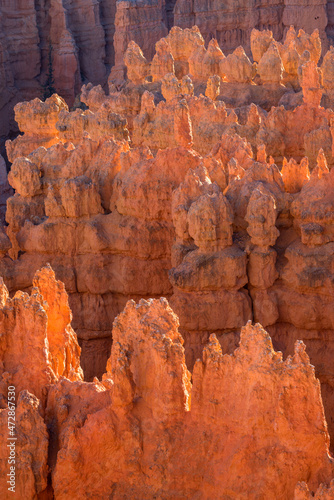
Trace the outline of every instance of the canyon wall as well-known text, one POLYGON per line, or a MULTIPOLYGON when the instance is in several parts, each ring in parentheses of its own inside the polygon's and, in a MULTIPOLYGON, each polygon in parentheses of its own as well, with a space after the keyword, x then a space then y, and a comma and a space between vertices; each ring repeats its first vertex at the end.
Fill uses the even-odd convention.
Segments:
POLYGON ((15 449, 15 492, 23 498, 77 498, 89 494, 97 498, 190 498, 194 496, 222 499, 233 496, 242 499, 268 498, 325 500, 333 498, 333 459, 329 453, 329 437, 321 399, 320 387, 302 341, 295 342, 293 354, 283 361, 281 353, 274 351, 269 334, 259 325, 249 322, 241 329, 240 344, 233 354, 223 354, 216 336, 212 334, 191 374, 186 367, 183 339, 178 330, 179 321, 165 298, 128 302, 113 324, 113 346, 102 381, 83 382, 79 359, 80 351, 71 323, 71 313, 63 283, 56 280, 50 265, 36 273, 31 294, 18 292, 11 299, 4 283, 0 282, 0 319, 2 335, 0 342, 0 498, 9 499, 13 493, 8 490, 8 418, 13 414, 12 403, 7 403, 8 390, 15 398, 15 449))
MULTIPOLYGON (((18 492, 28 488, 30 497, 64 498, 91 495, 100 498, 226 498, 333 498, 333 460, 329 452, 334 433, 334 385, 333 379, 334 332, 333 296, 334 195, 334 49, 323 52, 319 30, 308 34, 290 27, 281 43, 269 31, 251 30, 249 45, 252 57, 241 46, 225 55, 214 38, 207 45, 197 26, 183 29, 175 26, 157 42, 151 63, 137 42, 129 42, 123 58, 127 80, 119 89, 109 77, 109 94, 105 90, 105 72, 100 72, 101 85, 84 84, 77 107, 71 110, 60 95, 18 103, 13 110, 21 135, 5 143, 11 167, 7 179, 1 162, 0 290, 0 435, 6 436, 8 386, 16 386, 18 447, 18 492)), ((87 37, 97 25, 96 50, 101 46, 101 27, 97 22, 96 2, 85 3, 87 37)), ((81 49, 69 59, 79 68, 84 58, 91 65, 84 39, 70 42, 81 49)), ((54 3, 64 30, 72 16, 65 16, 65 4, 54 3)), ((0 446, 0 471, 6 471, 6 450, 0 446)), ((8 498, 5 484, 1 483, 1 496, 8 498)))
POLYGON ((66 100, 69 106, 73 105, 83 83, 91 82, 106 87, 106 81, 111 69, 111 79, 120 86, 126 77, 123 55, 131 39, 140 45, 145 56, 150 60, 154 54, 154 45, 161 37, 166 36, 173 24, 183 28, 198 25, 207 44, 213 38, 217 39, 223 51, 229 53, 242 44, 250 55, 250 33, 253 28, 271 30, 277 40, 281 40, 291 24, 310 33, 315 29, 319 30, 324 49, 328 49, 328 41, 333 39, 333 3, 325 0, 300 3, 296 0, 276 0, 272 2, 231 2, 210 2, 199 0, 186 1, 182 0, 121 0, 40 0, 23 2, 0 0, 0 154, 5 154, 4 139, 18 132, 14 119, 13 108, 17 102, 43 96, 51 64, 55 90, 66 100))
POLYGON ((239 342, 240 328, 249 320, 259 321, 271 334, 275 346, 288 356, 296 339, 304 339, 321 384, 329 431, 334 433, 332 361, 334 321, 331 283, 333 232, 332 226, 333 152, 334 125, 332 72, 334 52, 328 50, 320 68, 321 40, 317 30, 310 35, 289 29, 283 44, 275 41, 269 32, 251 32, 252 63, 241 46, 226 57, 214 40, 206 47, 198 27, 184 30, 175 26, 159 43, 151 65, 137 44, 131 41, 124 56, 129 81, 119 92, 111 82, 108 96, 101 86, 85 85, 80 96, 84 105, 72 112, 57 94, 43 102, 37 99, 15 106, 15 113, 22 135, 7 143, 7 152, 12 165, 8 180, 16 194, 7 200, 6 225, 2 230, 0 270, 11 292, 30 290, 36 270, 49 262, 67 288, 76 331, 82 348, 81 363, 87 380, 103 376, 112 341, 112 323, 129 299, 167 297, 179 317, 188 368, 192 368, 211 334, 216 333, 224 352, 232 352, 239 342))
POLYGON ((275 39, 281 40, 290 26, 294 25, 297 30, 302 29, 310 34, 314 29, 318 29, 326 49, 327 47, 327 35, 331 38, 331 16, 332 8, 331 3, 324 0, 309 0, 305 1, 295 0, 276 0, 269 2, 265 0, 255 1, 243 0, 237 3, 232 1, 225 2, 202 0, 177 0, 174 12, 174 24, 185 29, 197 24, 207 44, 214 37, 225 51, 232 51, 239 45, 243 45, 248 51, 251 30, 255 28, 261 30, 267 29, 272 31, 275 39))

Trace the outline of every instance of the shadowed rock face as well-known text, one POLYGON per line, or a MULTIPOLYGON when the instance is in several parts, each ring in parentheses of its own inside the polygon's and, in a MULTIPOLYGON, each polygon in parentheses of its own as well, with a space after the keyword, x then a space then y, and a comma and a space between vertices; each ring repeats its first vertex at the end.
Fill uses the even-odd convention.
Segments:
POLYGON ((169 31, 174 24, 174 8, 177 0, 166 0, 166 7, 167 23, 167 27, 169 31))

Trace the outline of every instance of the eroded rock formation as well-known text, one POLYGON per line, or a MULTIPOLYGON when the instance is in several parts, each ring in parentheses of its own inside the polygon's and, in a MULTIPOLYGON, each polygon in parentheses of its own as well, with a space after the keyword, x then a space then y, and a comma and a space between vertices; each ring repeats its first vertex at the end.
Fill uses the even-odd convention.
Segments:
MULTIPOLYGON (((331 0, 314 0, 301 4, 297 1, 275 0, 269 4, 261 0, 255 7, 244 0, 237 5, 233 2, 223 5, 206 1, 170 0, 70 0, 29 0, 23 3, 17 0, 10 2, 2 0, 0 4, 0 76, 0 136, 7 137, 12 132, 17 132, 14 120, 13 108, 17 102, 42 96, 51 69, 56 90, 71 107, 79 94, 81 85, 87 81, 104 86, 111 69, 111 80, 120 84, 124 82, 125 72, 123 57, 129 42, 133 41, 140 45, 146 58, 150 61, 154 54, 154 46, 174 25, 183 29, 198 26, 208 47, 208 59, 216 50, 230 53, 242 44, 249 56, 253 49, 254 61, 258 61, 272 36, 281 42, 290 25, 297 27, 299 45, 312 45, 311 34, 316 28, 325 49, 329 47, 328 40, 333 40, 333 10, 331 0), (260 42, 249 41, 253 28, 257 30, 266 30, 260 42), (212 39, 216 39, 217 49, 212 46, 212 39)), ((182 63, 181 59, 176 61, 177 70, 182 63)))
POLYGON ((332 464, 327 454, 329 444, 318 384, 305 352, 304 342, 320 383, 329 434, 334 437, 333 335, 334 331, 332 271, 333 265, 334 136, 333 93, 331 82, 333 50, 326 52, 320 67, 321 39, 317 30, 310 35, 290 28, 281 44, 268 32, 253 31, 251 41, 254 62, 242 47, 224 55, 215 39, 207 47, 198 28, 175 28, 157 43, 152 65, 139 45, 131 40, 123 56, 128 80, 119 90, 109 79, 110 93, 90 83, 82 87, 80 107, 71 111, 57 94, 43 103, 38 99, 18 105, 15 111, 23 135, 7 143, 8 158, 13 162, 7 179, 16 193, 7 200, 6 225, 0 228, 0 270, 11 295, 2 287, 3 331, 1 352, 3 388, 13 382, 39 399, 39 414, 46 420, 52 451, 49 460, 56 499, 90 490, 98 497, 166 498, 222 495, 249 499, 250 479, 258 485, 254 497, 274 492, 274 498, 324 498, 331 493, 332 464), (273 352, 268 335, 260 326, 244 326, 249 321, 259 322, 271 335, 275 348, 283 352, 283 357, 273 352), (14 337, 27 347, 21 362, 14 348, 14 337), (30 368, 28 361, 35 349, 38 354, 37 376, 30 368), (33 277, 49 261, 69 293, 69 298, 49 267, 33 277), (89 443, 98 457, 92 477, 87 473, 91 466, 89 443), (78 342, 81 346, 81 363, 87 382, 82 382, 78 342), (94 441, 97 427, 106 431, 94 441), (70 306, 78 341, 72 329, 70 306))
MULTIPOLYGON (((118 498, 153 498, 158 495, 167 499, 197 495, 222 499, 232 495, 242 498, 274 497, 310 499, 310 491, 317 490, 316 498, 325 499, 332 490, 333 460, 329 454, 329 439, 320 393, 320 387, 302 341, 296 342, 293 355, 283 361, 282 354, 274 351, 269 334, 258 324, 252 326, 251 322, 241 329, 240 344, 233 354, 223 354, 216 335, 211 336, 191 375, 186 366, 183 339, 178 330, 179 322, 166 299, 128 301, 124 310, 114 321, 111 354, 102 381, 84 382, 79 378, 53 380, 46 389, 41 378, 30 394, 23 386, 16 388, 17 491, 28 499, 42 494, 58 499, 85 495, 88 490, 93 497, 106 498, 112 495, 118 498), (46 396, 40 401, 33 392, 41 392, 46 396)), ((56 299, 57 315, 67 298, 62 284, 55 281, 49 268, 37 274, 36 279, 50 305, 55 283, 65 298, 56 299)), ((6 438, 8 434, 7 418, 10 411, 4 400, 0 414, 0 470, 3 479, 8 468, 6 438)), ((26 386, 36 370, 32 362, 26 370, 26 386)), ((54 325, 54 310, 45 308, 44 313, 50 324, 54 325)), ((3 498, 9 498, 6 482, 2 480, 0 487, 3 498)), ((53 359, 52 347, 46 344, 43 351, 53 359)), ((36 337, 36 347, 43 346, 43 338, 36 337)), ((64 341, 58 337, 58 347, 64 341)), ((1 362, 6 359, 1 351, 1 362)), ((2 302, 6 299, 3 291, 2 302)))

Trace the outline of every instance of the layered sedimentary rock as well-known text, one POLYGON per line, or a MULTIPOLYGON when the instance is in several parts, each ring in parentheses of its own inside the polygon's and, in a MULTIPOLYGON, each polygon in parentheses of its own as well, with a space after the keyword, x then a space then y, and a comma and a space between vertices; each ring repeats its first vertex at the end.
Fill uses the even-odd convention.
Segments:
POLYGON ((130 41, 133 40, 141 46, 146 57, 152 58, 154 45, 157 41, 168 33, 166 19, 165 0, 140 0, 139 2, 130 0, 122 0, 117 2, 116 7, 115 25, 116 29, 114 37, 115 63, 115 67, 112 71, 112 75, 117 76, 122 79, 123 57, 125 51, 130 41))
POLYGON ((49 390, 46 418, 54 435, 58 437, 59 452, 53 467, 52 482, 56 499, 88 491, 104 499, 109 495, 149 498, 159 495, 168 498, 198 494, 223 498, 232 493, 240 498, 271 494, 291 499, 298 481, 314 490, 321 484, 324 491, 332 476, 332 466, 328 451, 328 441, 319 388, 302 343, 296 343, 294 356, 283 362, 281 355, 274 352, 268 335, 259 325, 243 327, 239 349, 231 356, 222 355, 218 341, 213 335, 203 354, 203 361, 198 360, 193 372, 192 385, 184 358, 183 340, 177 330, 178 321, 165 300, 130 302, 114 324, 114 342, 103 383, 86 383, 62 381, 49 390), (93 453, 96 459, 93 466, 91 459, 93 453), (240 461, 245 466, 240 471, 240 461), (79 460, 82 467, 75 466, 79 460))
POLYGON ((47 84, 47 79, 51 71, 54 81, 54 87, 62 96, 71 107, 80 89, 81 81, 78 51, 73 34, 70 29, 67 9, 62 0, 51 0, 49 4, 44 0, 40 0, 36 2, 37 22, 39 28, 41 59, 41 73, 39 80, 42 86, 47 84))
POLYGON ((0 483, 0 497, 6 500, 16 495, 20 498, 36 498, 47 491, 48 467, 47 461, 49 442, 47 428, 39 412, 40 403, 36 396, 23 389, 15 401, 15 411, 2 406, 0 410, 0 434, 1 438, 0 453, 0 468, 2 476, 0 483))
POLYGON ((190 365, 200 352, 201 345, 208 331, 222 332, 228 330, 238 329, 252 317, 251 306, 247 291, 242 288, 247 283, 246 266, 246 254, 237 245, 233 245, 232 234, 233 212, 229 202, 223 194, 219 186, 211 182, 207 169, 203 166, 194 171, 189 171, 185 180, 173 194, 173 219, 176 235, 176 241, 172 250, 173 267, 170 272, 170 279, 175 291, 171 300, 172 306, 180 318, 184 337, 189 342, 188 359, 190 365), (220 313, 224 308, 224 315, 220 313))
POLYGON ((34 101, 18 107, 18 115, 24 135, 8 144, 8 153, 13 162, 8 179, 17 193, 7 201, 7 227, 1 230, 1 252, 0 271, 12 292, 31 289, 34 272, 49 261, 66 286, 82 351, 82 364, 87 381, 103 374, 112 342, 112 322, 130 299, 167 296, 180 319, 180 331, 184 337, 187 365, 191 369, 212 333, 216 334, 224 352, 231 353, 238 344, 241 327, 250 319, 255 319, 271 332, 274 344, 286 355, 291 354, 294 340, 303 339, 321 382, 329 431, 333 435, 332 317, 333 301, 331 282, 333 137, 332 86, 331 82, 333 51, 328 51, 320 67, 321 41, 317 31, 310 35, 290 29, 283 43, 276 42, 270 33, 253 32, 251 42, 254 64, 241 47, 226 57, 214 40, 206 47, 198 28, 187 29, 175 28, 157 44, 154 64, 150 64, 138 44, 130 42, 124 58, 129 80, 119 92, 110 82, 110 95, 100 86, 84 85, 81 100, 90 109, 69 111, 57 95, 46 102, 34 101), (322 354, 326 341, 326 355, 322 354))
POLYGON ((63 283, 56 281, 54 273, 50 267, 46 267, 35 275, 34 284, 31 295, 18 291, 12 299, 2 279, 1 285, 1 328, 3 332, 1 339, 1 378, 0 385, 2 402, 7 399, 6 386, 14 386, 17 393, 23 390, 27 390, 37 396, 44 404, 48 385, 57 381, 59 377, 64 376, 71 380, 82 380, 82 370, 80 366, 80 349, 78 345, 76 336, 71 326, 71 312, 68 305, 68 299, 63 283))
POLYGON ((56 124, 58 120, 61 110, 68 110, 68 107, 62 98, 55 94, 44 102, 37 98, 30 102, 19 103, 14 107, 15 117, 21 132, 23 132, 24 136, 20 135, 12 141, 8 141, 6 145, 8 159, 12 162, 18 157, 26 156, 39 147, 49 147, 58 142, 56 124))
POLYGON ((310 34, 314 29, 318 29, 325 48, 328 49, 328 43, 326 31, 327 25, 329 24, 328 13, 330 10, 330 3, 325 0, 313 0, 305 2, 301 2, 297 0, 284 0, 284 6, 285 4, 282 20, 285 31, 293 24, 298 30, 300 29, 310 34))
POLYGON ((80 363, 80 351, 76 335, 71 326, 71 312, 68 305, 68 298, 62 282, 56 280, 53 270, 48 266, 36 273, 34 280, 34 286, 31 295, 18 291, 11 300, 5 285, 1 278, 0 303, 1 340, 0 347, 0 431, 1 438, 0 455, 0 467, 2 478, 0 482, 1 497, 6 499, 12 496, 13 492, 23 498, 36 498, 41 494, 46 494, 48 487, 48 473, 49 435, 44 419, 48 394, 50 386, 65 376, 68 381, 79 381, 83 378, 80 363), (14 469, 14 480, 10 475, 14 469))
MULTIPOLYGON (((82 382, 77 364, 74 378, 65 371, 59 379, 60 357, 54 353, 54 345, 68 349, 65 338, 59 335, 68 320, 67 296, 62 283, 56 282, 51 267, 38 272, 34 281, 47 304, 40 301, 39 316, 47 318, 49 345, 39 334, 34 337, 35 353, 44 345, 43 351, 59 372, 46 388, 42 377, 36 377, 37 361, 26 365, 25 374, 13 392, 13 379, 6 377, 5 392, 0 411, 0 467, 1 477, 0 490, 3 498, 11 498, 6 481, 8 466, 8 420, 13 412, 13 402, 6 396, 14 394, 15 406, 15 457, 16 491, 25 498, 50 497, 57 499, 82 496, 88 491, 95 497, 172 498, 199 495, 223 499, 232 495, 239 498, 278 497, 285 499, 309 499, 312 490, 318 499, 329 498, 332 490, 333 460, 329 454, 329 439, 320 393, 320 387, 302 341, 295 342, 293 354, 283 361, 282 354, 274 351, 269 334, 258 324, 252 326, 251 321, 241 329, 240 344, 232 355, 223 354, 216 336, 211 336, 191 375, 185 363, 184 341, 178 330, 180 322, 165 298, 129 302, 113 324, 113 346, 102 381, 82 382), (44 395, 40 401, 36 393, 44 395)), ((30 311, 28 306, 16 319, 21 324, 30 322, 30 311)), ((3 285, 1 297, 3 315, 9 300, 3 285)), ((1 349, 1 363, 7 363, 8 353, 1 349)), ((2 326, 2 332, 9 333, 9 323, 2 326)), ((15 300, 22 300, 23 295, 20 291, 15 300)), ((227 244, 231 233, 225 233, 225 239, 227 244)), ((72 346, 76 337, 72 331, 72 346)))
POLYGON ((1 95, 0 106, 1 120, 0 135, 5 137, 12 132, 17 132, 13 115, 13 107, 19 101, 41 96, 51 70, 56 90, 71 107, 80 91, 81 83, 89 81, 104 86, 111 67, 111 80, 120 84, 124 82, 124 72, 123 55, 128 44, 132 40, 141 46, 145 56, 150 61, 154 54, 154 44, 175 25, 184 28, 199 26, 207 46, 214 37, 223 51, 228 54, 242 44, 250 56, 250 36, 252 29, 271 31, 276 39, 281 41, 292 23, 298 28, 302 37, 310 35, 313 30, 318 30, 325 49, 329 48, 326 34, 333 39, 333 9, 331 0, 318 0, 301 4, 296 0, 289 1, 277 0, 268 4, 262 1, 253 6, 244 1, 237 5, 232 2, 222 5, 218 2, 173 0, 135 0, 127 1, 105 0, 41 0, 9 3, 4 0, 0 4, 0 23, 1 27, 0 50, 0 81, 1 95))
POLYGON ((99 2, 96 0, 63 0, 63 5, 67 12, 68 25, 73 36, 78 50, 78 55, 81 73, 81 77, 95 84, 100 83, 104 84, 106 78, 105 57, 105 34, 101 25, 99 7, 99 2))
MULTIPOLYGON (((7 181, 4 164, 0 181, 7 199, 6 224, 0 226, 0 274, 5 279, 0 288, 0 409, 1 436, 6 434, 8 386, 15 385, 21 451, 19 492, 27 483, 30 497, 53 495, 57 498, 91 495, 101 498, 229 498, 332 498, 333 462, 328 453, 329 435, 334 436, 333 331, 333 206, 334 180, 333 49, 329 50, 321 61, 321 32, 306 33, 290 27, 283 42, 277 42, 270 31, 252 31, 250 42, 252 55, 241 47, 225 54, 213 38, 207 46, 198 28, 174 28, 156 44, 152 65, 139 44, 131 40, 124 54, 127 80, 118 91, 111 78, 109 96, 101 85, 86 84, 73 112, 60 96, 18 104, 15 113, 22 135, 7 143, 8 157, 12 163, 7 181)), ((101 24, 90 16, 98 4, 86 1, 89 37, 98 27, 94 59, 101 44, 101 24)), ((0 469, 6 469, 6 451, 0 449, 0 469)))
POLYGON ((10 2, 2 1, 0 5, 1 41, 1 86, 1 120, 0 135, 7 135, 14 124, 9 121, 5 114, 11 115, 12 108, 16 101, 23 97, 31 98, 38 88, 38 83, 36 80, 40 72, 40 66, 39 37, 36 16, 35 4, 33 0, 23 3, 19 1, 10 2))
MULTIPOLYGON (((255 6, 251 6, 247 1, 239 2, 237 6, 233 2, 222 4, 215 2, 213 3, 206 1, 195 0, 191 2, 184 0, 177 0, 174 13, 174 21, 176 25, 183 28, 190 27, 194 24, 198 26, 204 37, 207 42, 212 38, 216 38, 221 46, 228 51, 235 49, 238 45, 249 46, 249 41, 250 33, 253 28, 262 29, 266 28, 272 31, 276 39, 282 38, 283 34, 283 25, 282 20, 285 2, 279 0, 269 3, 261 1, 255 6)), ((293 22, 290 24, 297 24, 293 22)))

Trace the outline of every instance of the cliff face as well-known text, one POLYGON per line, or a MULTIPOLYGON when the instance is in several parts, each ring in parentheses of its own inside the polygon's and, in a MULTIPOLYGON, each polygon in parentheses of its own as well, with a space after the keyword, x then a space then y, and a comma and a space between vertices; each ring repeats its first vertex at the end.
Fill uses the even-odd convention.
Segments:
POLYGON ((333 432, 332 338, 334 329, 331 285, 333 232, 332 227, 333 104, 332 84, 333 50, 327 51, 320 69, 321 40, 317 31, 310 35, 290 29, 283 44, 277 43, 269 32, 252 31, 251 48, 257 63, 252 63, 241 47, 226 57, 213 40, 206 49, 199 28, 183 29, 174 27, 166 38, 160 40, 151 66, 137 44, 131 41, 124 57, 130 82, 118 92, 111 83, 109 96, 99 86, 87 85, 82 88, 82 100, 89 109, 70 111, 62 99, 55 95, 43 103, 38 99, 15 106, 15 114, 23 135, 6 144, 12 165, 8 180, 17 193, 7 200, 6 220, 9 225, 1 233, 0 269, 12 293, 21 288, 29 292, 35 271, 49 262, 66 285, 82 352, 81 360, 87 381, 103 374, 112 342, 112 322, 130 299, 166 296, 180 319, 180 330, 185 340, 185 353, 188 366, 192 368, 212 333, 216 333, 224 352, 232 352, 239 342, 240 327, 253 318, 270 331, 274 343, 287 355, 292 353, 293 341, 304 339, 321 382, 329 430, 333 432), (323 338, 327 339, 326 355, 322 354, 323 338))
POLYGON ((174 24, 183 28, 190 27, 194 25, 198 26, 207 44, 211 38, 215 38, 224 50, 230 51, 241 45, 245 47, 249 47, 250 32, 254 28, 261 29, 269 29, 273 32, 275 39, 281 39, 283 34, 283 25, 282 20, 284 9, 284 1, 278 0, 269 3, 266 1, 254 2, 250 2, 246 0, 236 3, 232 1, 227 2, 194 0, 190 1, 184 0, 177 0, 174 12, 174 24))
MULTIPOLYGON (((182 29, 175 26, 157 43, 151 64, 139 45, 131 40, 124 55, 127 80, 118 91, 110 78, 108 96, 101 85, 83 85, 79 107, 71 111, 63 99, 55 94, 44 102, 37 99, 15 105, 15 117, 22 134, 6 144, 11 167, 7 180, 2 174, 7 226, 0 226, 0 274, 4 279, 0 287, 0 433, 5 434, 7 386, 16 385, 21 418, 17 427, 27 452, 20 468, 25 468, 32 499, 53 487, 55 498, 85 496, 86 490, 98 498, 216 498, 313 498, 329 499, 333 492, 329 437, 334 435, 333 335, 334 153, 334 49, 327 50, 319 67, 322 50, 320 31, 309 34, 289 28, 282 43, 275 40, 272 32, 253 30, 249 39, 253 62, 242 46, 225 55, 214 39, 207 46, 198 27, 182 29), (38 429, 31 436, 29 425, 38 429), (53 478, 48 478, 47 460, 53 478)), ((87 30, 90 35, 96 23, 94 2, 86 2, 87 30)), ((61 20, 67 20, 64 4, 54 3, 61 20)), ((89 57, 84 43, 74 61, 89 57)), ((5 452, 0 451, 0 467, 5 467, 5 452)), ((102 39, 96 36, 94 58, 102 39)))
MULTIPOLYGON (((20 350, 21 358, 16 357, 9 341, 7 350, 0 348, 2 392, 0 415, 0 473, 6 478, 8 450, 7 445, 9 408, 6 401, 7 388, 15 384, 17 456, 16 465, 16 490, 26 498, 41 496, 58 499, 82 497, 88 491, 96 498, 139 498, 189 498, 195 495, 220 499, 235 496, 239 498, 311 498, 308 491, 317 491, 318 499, 330 498, 333 461, 328 452, 329 438, 321 400, 320 387, 302 342, 296 342, 293 354, 283 361, 282 354, 274 351, 268 334, 259 324, 242 327, 239 348, 231 355, 223 355, 216 335, 211 336, 191 375, 186 366, 183 339, 178 330, 179 322, 166 299, 130 301, 114 322, 111 354, 102 381, 82 382, 76 349, 76 337, 68 322, 70 313, 63 284, 55 281, 53 271, 48 267, 38 272, 34 280, 35 288, 31 296, 20 292, 10 300, 3 284, 1 291, 1 311, 3 339, 24 333, 14 329, 23 324, 28 325, 23 336, 29 349, 20 350), (29 350, 32 340, 34 345, 34 363, 29 350), (67 332, 71 331, 70 338, 63 334, 65 324, 67 332), (67 352, 66 363, 59 354, 67 352), (49 375, 47 381, 40 374, 49 375)), ((1 498, 10 498, 6 482, 3 478, 0 483, 1 498)))
POLYGON ((333 38, 333 13, 332 2, 324 0, 300 3, 296 0, 276 0, 272 2, 232 2, 211 2, 199 0, 133 0, 129 1, 103 0, 41 0, 22 2, 0 0, 0 91, 0 136, 8 137, 10 133, 17 132, 12 109, 17 102, 43 96, 43 87, 46 83, 51 59, 56 91, 72 106, 83 82, 106 85, 106 80, 111 68, 111 80, 119 84, 124 82, 124 72, 123 55, 131 39, 140 45, 145 56, 150 60, 154 54, 154 44, 175 25, 185 28, 198 25, 207 45, 214 37, 225 52, 231 52, 241 44, 250 55, 250 32, 254 28, 271 30, 277 40, 281 40, 291 24, 310 33, 315 29, 319 30, 324 49, 328 48, 328 40, 333 38))
POLYGON ((141 43, 146 43, 144 50, 150 56, 155 42, 167 33, 167 16, 165 2, 159 1, 153 2, 119 2, 106 0, 73 1, 69 0, 40 0, 24 2, 17 1, 9 2, 2 0, 0 4, 0 87, 1 91, 0 106, 0 136, 8 136, 10 132, 16 130, 13 113, 13 107, 17 102, 43 96, 43 87, 46 83, 51 61, 55 88, 71 107, 84 81, 105 85, 110 67, 116 63, 120 63, 126 46, 131 39, 135 39, 141 43), (117 30, 115 37, 115 25, 117 30))
POLYGON ((255 2, 243 1, 236 3, 232 1, 222 3, 218 1, 186 0, 177 0, 174 10, 174 24, 183 28, 197 25, 207 43, 214 37, 225 51, 231 51, 239 45, 243 45, 249 51, 249 39, 252 28, 262 30, 267 29, 272 31, 275 39, 281 40, 291 25, 310 33, 315 29, 319 30, 324 47, 328 48, 327 36, 331 37, 332 33, 332 9, 331 2, 324 0, 301 1, 295 0, 277 0, 270 2, 265 1, 255 2))
MULTIPOLYGON (((259 326, 247 325, 242 331, 240 346, 233 356, 222 355, 217 339, 213 335, 203 354, 203 361, 198 360, 193 372, 192 383, 184 362, 182 339, 177 332, 177 319, 163 299, 156 301, 129 303, 114 324, 114 343, 103 383, 111 385, 112 401, 108 408, 91 416, 90 420, 78 429, 73 440, 65 442, 55 469, 54 482, 56 498, 64 498, 63 491, 91 491, 97 496, 105 498, 110 490, 118 497, 153 498, 156 494, 165 498, 188 497, 199 494, 206 498, 225 498, 232 494, 240 498, 256 498, 270 493, 273 497, 292 498, 296 482, 310 471, 309 486, 315 489, 321 481, 328 481, 332 473, 332 469, 323 417, 319 388, 302 344, 297 344, 294 356, 285 362, 273 351, 269 335, 259 326), (94 481, 83 471, 92 465, 88 454, 93 452, 84 443, 94 443, 98 458, 94 468, 96 476, 94 481), (98 480, 100 464, 105 463, 113 449, 103 481, 98 480), (307 435, 313 444, 312 449, 318 451, 312 456, 302 444, 307 435), (292 405, 301 410, 295 414, 285 412, 292 405), (319 421, 320 427, 315 433, 312 425, 305 423, 319 421), (82 463, 84 468, 76 468, 71 456, 82 463), (292 452, 298 448, 298 456, 292 459, 292 452), (96 431, 97 427, 105 430, 104 436, 96 431), (301 421, 294 420, 297 413, 301 421)), ((64 431, 71 424, 68 419, 63 425, 64 431)))

